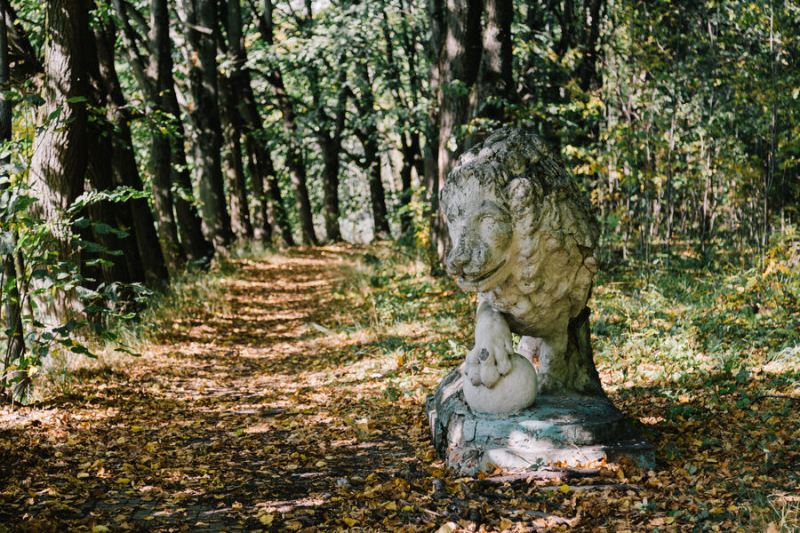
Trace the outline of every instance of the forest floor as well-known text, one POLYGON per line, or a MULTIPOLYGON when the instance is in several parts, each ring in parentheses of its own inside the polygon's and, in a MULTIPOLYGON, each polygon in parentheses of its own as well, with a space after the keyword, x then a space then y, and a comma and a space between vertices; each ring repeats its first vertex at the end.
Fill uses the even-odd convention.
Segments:
MULTIPOLYGON (((610 465, 580 481, 556 479, 494 485, 491 480, 456 477, 444 467, 431 446, 424 404, 440 379, 461 360, 471 337, 473 301, 448 280, 429 278, 420 264, 393 260, 382 249, 344 246, 293 250, 283 254, 233 261, 221 283, 218 301, 199 302, 165 322, 140 357, 126 363, 80 371, 58 393, 25 408, 0 407, 0 532, 215 531, 402 531, 406 532, 505 531, 655 532, 733 531, 773 533, 800 530, 800 445, 797 328, 800 312, 766 303, 708 333, 703 322, 680 322, 693 312, 711 321, 723 307, 690 310, 651 281, 599 279, 595 294, 597 363, 612 400, 633 417, 657 451, 658 467, 649 473, 630 464, 610 465), (753 343, 742 359, 717 360, 714 354, 740 349, 729 342, 746 341, 755 315, 780 320, 785 331, 766 344, 753 343), (621 308, 635 298, 639 307, 621 308)), ((753 288, 745 284, 730 297, 748 295, 753 288)), ((680 293, 697 299, 696 286, 680 293)))

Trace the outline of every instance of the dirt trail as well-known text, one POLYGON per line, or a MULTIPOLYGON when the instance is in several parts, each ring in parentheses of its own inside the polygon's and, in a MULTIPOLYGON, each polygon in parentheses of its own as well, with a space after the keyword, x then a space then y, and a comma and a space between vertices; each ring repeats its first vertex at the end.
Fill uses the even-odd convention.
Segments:
POLYGON ((350 507, 346 493, 361 482, 419 477, 414 449, 430 456, 424 417, 419 402, 396 403, 390 410, 380 400, 380 380, 366 380, 347 371, 369 352, 369 338, 325 332, 349 320, 350 303, 334 294, 358 251, 351 248, 300 250, 258 261, 237 261, 238 274, 226 280, 223 302, 207 302, 208 315, 173 324, 173 329, 159 334, 159 343, 123 371, 86 373, 71 393, 39 406, 0 412, 0 531, 308 531, 348 526, 350 507))

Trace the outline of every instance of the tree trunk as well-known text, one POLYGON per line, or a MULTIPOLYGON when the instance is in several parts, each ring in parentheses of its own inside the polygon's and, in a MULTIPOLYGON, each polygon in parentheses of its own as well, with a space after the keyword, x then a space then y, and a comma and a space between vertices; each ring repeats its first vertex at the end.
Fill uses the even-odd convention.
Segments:
MULTIPOLYGON (((20 359, 24 354, 26 350, 22 320, 22 304, 18 287, 18 282, 20 278, 15 259, 15 253, 11 251, 2 256, 4 285, 8 288, 8 292, 3 295, 5 302, 5 330, 8 337, 6 345, 6 350, 0 365, 0 391, 4 391, 7 386, 7 379, 23 378, 9 372, 9 367, 20 359)), ((7 0, 0 0, 0 82, 0 90, 5 91, 9 90, 10 79, 9 46, 7 29, 12 18, 7 14, 7 0)), ((12 102, 3 97, 0 101, 0 142, 5 143, 11 141, 12 131, 12 102)), ((16 230, 12 234, 13 243, 16 248, 16 230)), ((8 163, 8 156, 0 161, 3 165, 8 163)))
POLYGON ((276 68, 269 79, 272 86, 277 103, 282 116, 282 122, 287 139, 286 154, 286 163, 294 191, 297 211, 301 226, 303 244, 318 245, 318 240, 314 228, 311 207, 307 185, 307 180, 305 162, 299 147, 296 142, 297 128, 295 121, 294 110, 287 94, 280 70, 276 68))
POLYGON ((129 58, 129 62, 147 101, 148 109, 154 119, 150 129, 150 153, 149 168, 152 178, 153 197, 160 244, 169 270, 176 273, 187 259, 198 262, 208 258, 213 250, 202 234, 201 221, 191 200, 193 193, 184 155, 184 132, 174 88, 172 52, 169 31, 169 14, 167 0, 151 0, 150 43, 149 69, 139 52, 138 42, 142 40, 130 24, 127 4, 120 0, 114 0, 114 6, 119 15, 123 30, 122 35, 129 58), (171 122, 176 131, 171 134, 162 130, 171 122), (177 194, 173 193, 174 186, 177 194))
MULTIPOLYGON (((446 46, 442 47, 439 59, 439 71, 441 78, 441 84, 438 90, 439 112, 438 172, 435 190, 437 194, 465 147, 459 129, 468 122, 470 113, 469 94, 476 82, 481 62, 481 2, 477 0, 446 0, 443 13, 444 27, 442 38, 446 46)), ((436 209, 432 226, 433 238, 440 263, 444 261, 451 246, 445 223, 436 202, 436 209)))
MULTIPOLYGON (((296 142, 297 128, 295 121, 294 109, 286 91, 282 73, 278 65, 272 65, 272 72, 268 77, 268 81, 272 87, 278 108, 282 117, 282 123, 286 137, 286 162, 294 194, 297 213, 301 227, 301 241, 305 244, 317 245, 319 241, 316 236, 307 185, 307 177, 305 163, 300 149, 296 142)), ((262 37, 268 46, 273 46, 273 18, 272 0, 264 0, 264 14, 259 14, 251 2, 251 7, 262 37)), ((280 195, 276 180, 270 182, 270 195, 273 200, 273 206, 277 205, 276 200, 280 195)))
POLYGON ((228 7, 226 17, 228 40, 228 53, 231 64, 229 81, 236 103, 237 119, 239 123, 240 134, 246 134, 245 145, 248 156, 248 170, 251 176, 254 201, 254 209, 251 215, 251 222, 254 238, 271 246, 273 237, 273 224, 270 220, 270 207, 264 192, 263 155, 258 153, 258 138, 251 136, 255 132, 263 129, 263 125, 256 106, 249 75, 245 68, 247 58, 242 27, 242 17, 240 0, 228 0, 221 5, 228 7))
MULTIPOLYGON (((39 200, 30 206, 32 216, 46 220, 52 224, 53 249, 59 261, 71 261, 76 253, 71 244, 71 226, 64 213, 83 190, 88 161, 89 140, 87 126, 88 122, 87 99, 91 97, 88 77, 88 56, 84 51, 90 46, 89 19, 85 4, 62 0, 53 0, 46 3, 47 37, 44 65, 45 79, 44 94, 45 104, 39 109, 43 117, 56 117, 47 120, 37 138, 29 170, 32 195, 39 200)), ((58 291, 51 303, 40 299, 38 307, 40 317, 45 324, 56 326, 65 321, 70 314, 80 307, 73 291, 58 291)))
POLYGON ((513 0, 486 0, 484 4, 485 20, 483 31, 481 61, 475 88, 470 97, 470 119, 480 118, 488 120, 488 128, 478 128, 465 142, 465 150, 481 142, 500 124, 504 121, 505 105, 511 96, 513 87, 512 70, 512 51, 511 24, 513 20, 513 0))
POLYGON ((196 141, 194 145, 196 166, 205 233, 217 252, 225 254, 233 239, 230 217, 227 208, 221 166, 222 135, 218 97, 216 54, 216 3, 212 0, 181 0, 180 4, 185 24, 185 34, 189 57, 197 59, 189 63, 189 81, 194 102, 190 115, 195 128, 196 141))
MULTIPOLYGON (((372 82, 367 65, 361 62, 358 69, 362 83, 361 88, 362 99, 355 102, 364 124, 356 134, 362 144, 364 152, 364 162, 358 166, 368 171, 369 187, 373 219, 374 235, 377 240, 384 240, 392 238, 386 210, 385 191, 381 177, 381 161, 378 142, 379 134, 377 123, 378 118, 374 115, 375 101, 372 82)), ((407 161, 403 161, 405 170, 407 161)))
MULTIPOLYGON (((339 92, 333 118, 328 117, 325 112, 316 79, 310 80, 320 126, 317 135, 319 145, 323 155, 323 170, 322 174, 324 198, 323 212, 328 242, 338 242, 342 240, 339 222, 339 195, 338 190, 340 165, 339 156, 342 146, 342 136, 346 115, 346 106, 348 92, 345 85, 346 71, 343 67, 338 77, 339 92), (327 123, 327 127, 323 126, 327 123)), ((343 64, 343 58, 339 65, 343 64)))
MULTIPOLYGON (((110 20, 102 32, 97 28, 95 32, 98 48, 98 61, 108 100, 109 118, 116 127, 112 142, 112 181, 114 186, 125 186, 141 191, 143 187, 132 148, 133 144, 130 127, 132 118, 125 101, 114 64, 113 49, 117 34, 110 20)), ((168 272, 155 228, 153 217, 146 199, 140 198, 119 206, 118 215, 125 217, 119 222, 126 227, 132 227, 136 245, 136 255, 141 263, 142 273, 148 285, 153 286, 169 278, 168 272)), ((126 259, 133 262, 133 257, 128 257, 126 252, 126 259)))
POLYGON ((391 232, 387 217, 387 211, 385 199, 385 189, 383 185, 381 173, 381 157, 377 150, 377 145, 370 148, 370 155, 371 163, 369 169, 369 185, 372 208, 374 231, 376 240, 386 240, 391 239, 391 232))
MULTIPOLYGON (((241 10, 240 0, 220 0, 220 11, 225 14, 223 18, 227 35, 227 56, 229 67, 224 75, 219 75, 221 108, 225 143, 227 147, 224 158, 224 168, 228 177, 233 231, 240 238, 253 239, 254 233, 248 202, 248 193, 242 158, 241 140, 243 127, 241 108, 243 104, 241 91, 243 68, 246 61, 242 31, 241 10)), ((263 183, 253 175, 253 183, 258 182, 254 189, 256 204, 254 218, 258 219, 259 235, 261 236, 268 222, 263 218, 264 210, 263 183)), ((266 240, 272 240, 269 235, 266 240)))
POLYGON ((227 176, 230 195, 231 219, 233 232, 238 238, 247 239, 253 239, 253 228, 250 220, 247 187, 242 158, 241 139, 241 125, 238 110, 236 106, 237 99, 230 80, 221 76, 219 80, 220 94, 220 107, 225 145, 223 156, 223 169, 227 176))
POLYGON ((263 185, 266 181, 268 197, 261 203, 261 209, 265 209, 264 224, 276 231, 275 237, 280 248, 294 246, 294 241, 282 194, 275 171, 271 155, 265 146, 265 133, 262 120, 258 110, 250 81, 248 76, 247 83, 241 86, 242 104, 245 132, 245 145, 248 155, 249 162, 253 167, 250 172, 254 183, 254 188, 258 195, 259 189, 264 194, 263 185))
POLYGON ((342 238, 339 226, 339 196, 338 192, 340 163, 339 162, 340 143, 336 143, 335 140, 322 136, 319 141, 320 146, 323 156, 323 170, 322 174, 324 199, 323 210, 326 232, 328 242, 340 242, 342 238))

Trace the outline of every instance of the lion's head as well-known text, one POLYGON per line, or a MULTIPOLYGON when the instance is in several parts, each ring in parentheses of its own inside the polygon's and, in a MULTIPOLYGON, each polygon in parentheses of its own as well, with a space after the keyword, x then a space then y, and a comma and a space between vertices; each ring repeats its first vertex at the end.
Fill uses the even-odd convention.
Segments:
POLYGON ((579 269, 584 265, 590 272, 574 297, 579 300, 582 292, 584 306, 591 278, 598 267, 593 255, 599 232, 589 206, 573 180, 537 135, 522 129, 504 128, 494 133, 482 143, 461 156, 457 165, 448 176, 440 195, 441 208, 446 218, 453 246, 446 263, 447 273, 458 278, 459 286, 465 290, 485 293, 504 283, 513 272, 521 285, 543 285, 536 278, 542 275, 559 278, 575 277, 568 267, 579 269), (565 264, 563 272, 552 272, 558 268, 554 261, 565 264), (550 271, 546 274, 538 268, 546 262, 550 271))

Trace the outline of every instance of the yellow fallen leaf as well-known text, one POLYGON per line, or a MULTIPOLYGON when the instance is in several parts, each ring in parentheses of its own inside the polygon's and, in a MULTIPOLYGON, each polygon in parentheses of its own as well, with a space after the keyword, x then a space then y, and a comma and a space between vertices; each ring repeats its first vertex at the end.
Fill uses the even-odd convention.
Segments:
POLYGON ((154 517, 152 516, 149 516, 142 518, 146 521, 154 520, 154 517))
POLYGON ((357 524, 357 521, 353 519, 348 517, 344 517, 343 520, 343 522, 349 526, 347 527, 352 527, 357 524))
POLYGON ((671 517, 665 517, 664 519, 664 523, 668 525, 669 525, 675 522, 675 518, 670 516, 671 517))
POLYGON ((263 514, 258 516, 258 519, 261 524, 266 525, 271 525, 274 519, 274 515, 269 513, 267 514, 263 514))
POLYGON ((104 525, 97 525, 92 527, 92 533, 109 533, 110 531, 109 527, 108 527, 104 525))
POLYGON ((451 522, 447 522, 447 523, 441 526, 436 532, 437 533, 452 533, 456 531, 457 527, 456 523, 451 522))
POLYGON ((130 483, 130 479, 128 478, 120 478, 116 480, 116 483, 121 484, 126 484, 130 483))
POLYGON ((142 431, 142 427, 137 425, 135 425, 131 427, 131 432, 136 433, 137 433, 142 431))
POLYGON ((510 520, 506 518, 502 518, 500 524, 500 529, 503 530, 510 530, 513 525, 513 524, 510 520))
POLYGON ((355 426, 359 435, 369 435, 369 422, 367 418, 363 418, 356 422, 355 426))
POLYGON ((91 475, 85 472, 81 472, 77 474, 76 478, 78 479, 82 479, 86 478, 90 476, 91 475))
POLYGON ((569 490, 573 490, 567 484, 563 484, 559 489, 560 492, 564 492, 565 493, 571 491, 569 490))
POLYGON ((387 503, 384 506, 385 509, 395 511, 397 510, 397 506, 395 502, 391 502, 391 501, 387 503))
POLYGON ((315 462, 315 466, 321 468, 326 466, 327 464, 325 461, 321 460, 316 463, 315 462))
POLYGON ((296 531, 302 528, 302 523, 296 520, 292 520, 284 523, 284 527, 292 531, 296 531))
POLYGON ((404 512, 408 512, 413 511, 413 507, 408 505, 407 505, 402 508, 403 513, 404 512))

